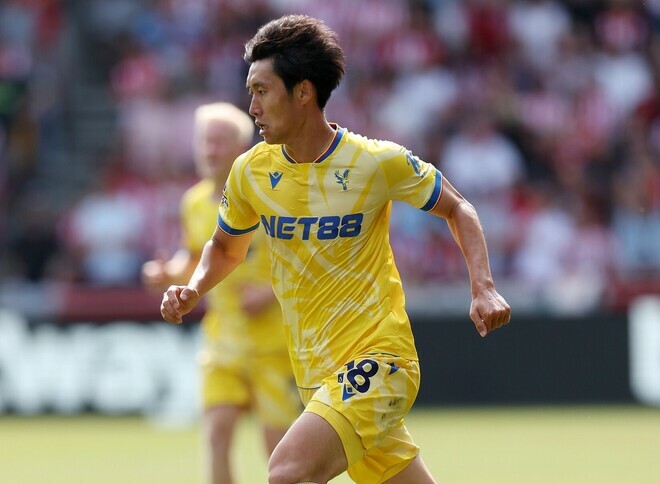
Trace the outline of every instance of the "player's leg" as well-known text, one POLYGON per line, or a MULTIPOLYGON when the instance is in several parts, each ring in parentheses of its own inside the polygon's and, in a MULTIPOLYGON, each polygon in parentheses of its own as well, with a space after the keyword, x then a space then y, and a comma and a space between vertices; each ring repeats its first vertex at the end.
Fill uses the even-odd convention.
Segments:
POLYGON ((209 408, 205 410, 203 420, 203 430, 208 454, 208 459, 210 471, 210 482, 213 484, 230 484, 233 482, 230 462, 230 450, 237 422, 242 411, 242 407, 235 405, 217 405, 209 408))
POLYGON ((205 466, 206 466, 207 481, 213 484, 228 484, 233 482, 230 455, 230 450, 235 428, 241 413, 248 405, 250 396, 247 384, 242 377, 240 369, 235 366, 219 366, 210 361, 202 364, 202 401, 204 410, 203 429, 204 443, 207 449, 205 466))
POLYGON ((284 428, 275 427, 264 425, 262 429, 263 440, 266 448, 267 455, 270 457, 278 443, 279 443, 286 433, 288 429, 284 428))
POLYGON ((268 470, 268 484, 290 484, 306 482, 312 482, 318 484, 324 484, 334 477, 342 473, 348 466, 341 439, 333 427, 323 418, 313 413, 304 412, 291 427, 275 449, 269 461, 268 470))
POLYGON ((435 484, 436 482, 430 473, 430 472, 423 461, 420 455, 417 455, 411 462, 411 463, 400 472, 385 482, 387 484, 407 484, 411 483, 422 484, 435 484))

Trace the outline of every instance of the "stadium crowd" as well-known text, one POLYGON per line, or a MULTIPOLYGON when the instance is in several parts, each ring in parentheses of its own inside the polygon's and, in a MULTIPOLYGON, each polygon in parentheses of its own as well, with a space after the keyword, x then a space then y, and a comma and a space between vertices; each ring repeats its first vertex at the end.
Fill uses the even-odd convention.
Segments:
MULTIPOLYGON (((155 247, 178 247, 178 196, 195 181, 191 129, 194 108, 204 102, 223 100, 248 108, 242 45, 262 23, 287 11, 320 17, 339 34, 350 62, 346 80, 328 104, 327 119, 370 137, 397 141, 436 166, 476 205, 484 225, 495 277, 515 282, 542 303, 553 304, 561 300, 585 310, 606 307, 613 288, 644 281, 657 289, 660 276, 660 0, 362 0, 88 0, 75 9, 62 0, 7 0, 0 5, 0 193, 4 213, 0 218, 1 283, 65 281, 95 285, 126 286, 138 284, 140 264, 154 256, 155 247), (52 152, 64 153, 57 169, 66 170, 66 154, 72 152, 67 105, 78 63, 85 61, 87 75, 111 96, 114 119, 111 148, 86 160, 90 177, 71 174, 76 189, 60 193, 51 187, 52 152), (72 39, 85 39, 87 56, 80 60, 70 55, 72 39)), ((465 267, 442 220, 431 220, 408 206, 394 205, 391 238, 401 275, 410 286, 466 281, 465 267)))

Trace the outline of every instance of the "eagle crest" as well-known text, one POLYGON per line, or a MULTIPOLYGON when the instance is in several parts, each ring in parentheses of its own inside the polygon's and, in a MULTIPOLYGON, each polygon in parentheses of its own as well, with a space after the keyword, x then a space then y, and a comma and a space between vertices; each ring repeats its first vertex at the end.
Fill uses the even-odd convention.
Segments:
POLYGON ((350 171, 349 169, 345 169, 342 174, 339 169, 335 171, 334 174, 338 184, 342 185, 342 190, 346 191, 348 188, 348 178, 350 171))

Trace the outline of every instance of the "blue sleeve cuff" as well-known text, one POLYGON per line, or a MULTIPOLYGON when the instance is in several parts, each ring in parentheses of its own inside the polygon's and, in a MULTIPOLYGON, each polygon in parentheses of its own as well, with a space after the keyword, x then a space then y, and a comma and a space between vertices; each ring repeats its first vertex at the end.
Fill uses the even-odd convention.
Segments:
POLYGON ((442 175, 440 171, 436 169, 435 180, 433 191, 429 199, 423 207, 421 207, 421 210, 430 211, 437 203, 440 197, 442 190, 442 175))
POLYGON ((235 229, 231 227, 218 215, 218 226, 225 232, 230 235, 241 235, 252 232, 258 228, 260 222, 258 222, 253 226, 246 229, 235 229))

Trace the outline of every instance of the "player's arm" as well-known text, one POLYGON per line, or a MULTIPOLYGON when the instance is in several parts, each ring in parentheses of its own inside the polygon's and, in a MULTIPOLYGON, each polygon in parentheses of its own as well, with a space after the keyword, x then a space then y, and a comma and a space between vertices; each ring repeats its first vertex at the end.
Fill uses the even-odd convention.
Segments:
POLYGON ((182 248, 177 251, 172 258, 167 261, 165 265, 165 272, 171 284, 182 284, 190 279, 196 267, 200 260, 201 254, 199 251, 195 252, 182 248))
POLYGON ((158 257, 143 264, 141 274, 143 284, 150 289, 161 291, 166 290, 171 284, 185 284, 191 277, 200 259, 200 251, 192 252, 185 248, 179 248, 170 259, 166 259, 158 257))
POLYGON ((472 300, 470 311, 470 316, 481 336, 485 336, 491 331, 509 322, 510 316, 510 307, 504 299, 496 290, 490 268, 486 243, 483 231, 476 210, 447 180, 443 178, 441 195, 437 203, 430 211, 435 215, 446 219, 452 234, 463 254, 468 268, 471 286, 472 300))
POLYGON ((201 297, 233 271, 244 259, 247 253, 253 232, 240 235, 229 235, 217 226, 212 237, 205 245, 197 265, 187 285, 183 286, 170 286, 164 295, 161 305, 161 313, 166 322, 181 323, 183 316, 191 311, 199 301, 201 297))

